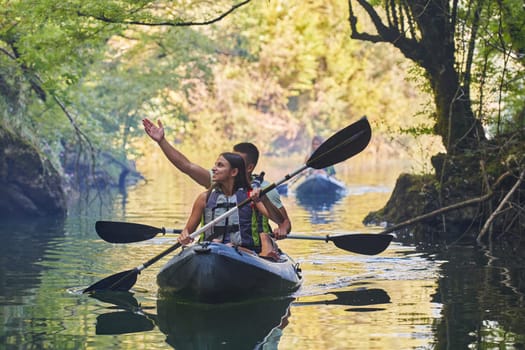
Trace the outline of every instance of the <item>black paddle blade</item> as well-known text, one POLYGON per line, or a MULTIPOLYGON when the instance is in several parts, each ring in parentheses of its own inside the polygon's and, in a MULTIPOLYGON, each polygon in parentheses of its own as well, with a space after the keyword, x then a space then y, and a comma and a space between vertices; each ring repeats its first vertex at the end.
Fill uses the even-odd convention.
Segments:
POLYGON ((129 270, 118 273, 105 278, 94 284, 85 289, 82 293, 88 293, 98 291, 105 291, 109 290, 116 291, 128 291, 136 282, 139 271, 138 269, 132 269, 134 270, 129 270))
POLYGON ((344 234, 342 235, 327 236, 325 240, 331 241, 339 248, 355 253, 367 255, 375 255, 384 251, 388 247, 394 236, 383 234, 344 234))
POLYGON ((154 237, 159 233, 164 233, 164 229, 141 224, 123 222, 101 221, 96 221, 95 227, 97 234, 104 240, 111 243, 130 243, 148 240, 154 237))
POLYGON ((307 166, 317 169, 321 169, 341 162, 355 155, 363 150, 368 144, 371 138, 371 127, 366 117, 362 117, 361 119, 341 130, 322 143, 316 151, 312 155, 306 163, 307 166))

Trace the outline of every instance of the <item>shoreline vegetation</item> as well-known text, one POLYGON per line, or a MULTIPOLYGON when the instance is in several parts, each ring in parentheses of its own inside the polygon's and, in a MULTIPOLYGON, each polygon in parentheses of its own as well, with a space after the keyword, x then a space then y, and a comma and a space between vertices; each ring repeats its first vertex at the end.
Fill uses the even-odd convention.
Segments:
POLYGON ((491 245, 499 241, 509 243, 518 251, 523 243, 522 234, 525 230, 525 213, 523 208, 525 185, 525 131, 519 130, 482 143, 476 152, 451 155, 440 153, 432 157, 432 162, 435 172, 427 175, 401 174, 389 200, 383 208, 368 215, 364 221, 367 225, 385 221, 394 225, 386 231, 409 232, 412 244, 443 241, 448 243, 461 241, 470 244, 491 245))
MULTIPOLYGON (((502 241, 519 248, 525 221, 521 203, 524 189, 525 136, 521 130, 486 141, 475 152, 458 155, 437 154, 431 158, 434 173, 425 173, 408 170, 399 175, 389 199, 384 207, 369 213, 363 220, 364 225, 378 225, 387 223, 383 233, 396 232, 401 239, 411 243, 424 245, 430 242, 459 242, 484 245, 502 241)), ((106 162, 100 164, 96 172, 90 174, 89 166, 79 163, 79 169, 63 166, 70 171, 62 175, 33 147, 2 127, 0 135, 2 147, 1 170, 5 199, 0 206, 10 215, 67 216, 66 197, 72 198, 71 194, 89 188, 101 190, 108 188, 118 189, 119 193, 125 193, 128 186, 144 179, 132 161, 121 161, 109 154, 101 155, 106 162), (40 170, 39 176, 29 174, 27 169, 40 170), (24 179, 30 178, 34 181, 24 183, 24 179), (8 179, 18 179, 14 183, 8 179), (17 167, 9 166, 17 163, 17 167)), ((372 142, 371 147, 366 149, 352 163, 344 166, 366 168, 369 164, 395 160, 391 145, 376 145, 372 142)), ((278 157, 265 154, 262 158, 263 169, 265 156, 283 164, 288 164, 284 159, 302 157, 295 153, 287 157, 278 157)), ((142 146, 142 154, 157 154, 154 144, 142 146)), ((178 145, 183 149, 191 149, 193 145, 178 145)))
POLYGON ((400 6, 368 1, 255 2, 249 0, 236 4, 220 1, 210 6, 191 1, 183 8, 172 2, 121 3, 117 2, 80 3, 64 0, 58 8, 54 2, 18 2, 0 9, 4 19, 0 27, 0 108, 3 135, 21 135, 19 147, 7 136, 1 152, 0 175, 5 199, 3 205, 9 213, 64 211, 62 202, 84 188, 115 188, 124 193, 128 184, 142 180, 133 163, 141 155, 136 143, 144 143, 140 119, 163 120, 172 138, 205 151, 233 144, 233 140, 249 140, 259 145, 262 153, 283 156, 286 149, 305 154, 313 135, 325 136, 366 114, 372 126, 374 141, 367 151, 376 162, 413 149, 419 149, 421 172, 401 176, 388 204, 367 218, 368 222, 400 223, 423 216, 418 223, 435 229, 435 234, 423 229, 416 240, 469 239, 479 244, 509 239, 519 245, 525 229, 523 185, 525 113, 523 75, 525 44, 525 17, 521 8, 511 1, 459 2, 444 0, 400 6), (427 136, 439 139, 438 146, 422 141, 427 136), (445 237, 450 232, 462 232, 459 237, 445 237), (39 190, 45 200, 33 196, 39 190))

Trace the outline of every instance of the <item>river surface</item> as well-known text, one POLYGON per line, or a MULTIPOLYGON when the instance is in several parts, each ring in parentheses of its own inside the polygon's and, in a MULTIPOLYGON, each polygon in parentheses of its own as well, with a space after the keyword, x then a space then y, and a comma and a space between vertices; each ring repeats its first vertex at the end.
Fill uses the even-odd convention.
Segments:
MULTIPOLYGON (((194 199, 202 189, 172 168, 157 150, 148 160, 139 160, 138 167, 148 179, 130 189, 126 196, 118 194, 92 193, 72 207, 66 221, 43 220, 0 221, 0 349, 358 349, 525 349, 525 276, 523 264, 495 256, 479 248, 461 246, 421 250, 394 241, 383 253, 373 256, 358 255, 339 249, 329 242, 291 239, 280 242, 280 247, 301 263, 305 284, 289 299, 213 307, 181 304, 157 297, 156 272, 168 259, 163 259, 142 272, 131 293, 114 293, 98 299, 80 293, 84 288, 105 277, 140 265, 176 241, 169 235, 134 244, 110 244, 100 239, 93 228, 97 220, 129 221, 161 227, 182 228, 194 199)), ((338 177, 348 186, 348 195, 335 204, 321 207, 300 205, 293 193, 294 184, 290 186, 290 194, 283 199, 293 223, 293 232, 311 235, 321 235, 337 233, 380 232, 381 228, 363 227, 362 220, 368 212, 381 208, 388 199, 399 173, 410 169, 395 163, 371 164, 358 156, 337 167, 338 177)), ((301 162, 286 160, 269 160, 260 166, 270 180, 277 181, 301 162)))

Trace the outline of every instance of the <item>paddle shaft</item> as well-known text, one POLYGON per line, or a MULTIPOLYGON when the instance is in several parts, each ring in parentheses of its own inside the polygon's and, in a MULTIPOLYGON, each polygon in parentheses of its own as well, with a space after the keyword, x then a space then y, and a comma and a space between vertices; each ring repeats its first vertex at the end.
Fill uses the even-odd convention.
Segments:
POLYGON ((294 234, 289 234, 285 237, 288 239, 310 240, 316 240, 328 242, 330 237, 330 235, 322 236, 310 236, 294 234))
POLYGON ((161 230, 161 232, 163 235, 167 233, 179 234, 183 231, 181 229, 167 228, 162 227, 161 230))

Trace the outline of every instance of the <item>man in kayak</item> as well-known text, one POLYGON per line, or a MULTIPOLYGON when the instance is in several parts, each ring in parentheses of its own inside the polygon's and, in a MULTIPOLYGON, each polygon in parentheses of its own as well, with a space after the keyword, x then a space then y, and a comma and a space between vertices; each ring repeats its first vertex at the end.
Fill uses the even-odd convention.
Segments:
MULTIPOLYGON (((183 154, 174 147, 165 139, 164 128, 162 123, 159 119, 156 125, 148 119, 143 119, 142 121, 145 131, 151 139, 157 142, 163 152, 170 162, 178 169, 192 178, 195 182, 208 189, 212 183, 212 173, 208 170, 199 165, 192 162, 183 154)), ((257 147, 250 143, 240 143, 233 146, 233 151, 239 153, 245 162, 246 172, 249 179, 252 179, 252 186, 256 185, 257 177, 252 174, 258 161, 259 153, 257 147)), ((278 223, 278 227, 273 230, 273 236, 277 239, 284 239, 291 230, 291 223, 286 210, 281 201, 278 193, 274 188, 265 195, 278 210, 282 216, 282 222, 278 223)), ((268 186, 270 182, 264 181, 259 185, 262 187, 268 186)))
MULTIPOLYGON (((324 141, 320 136, 316 135, 312 138, 311 146, 311 150, 310 154, 306 156, 305 161, 306 162, 310 157, 324 141)), ((317 170, 310 169, 310 174, 313 173, 323 173, 329 176, 334 176, 336 173, 334 166, 332 166, 332 165, 322 169, 315 169, 317 170)))
POLYGON ((260 212, 265 216, 278 223, 282 221, 282 217, 280 213, 273 205, 266 196, 259 197, 260 189, 252 189, 247 174, 243 158, 238 153, 226 152, 219 155, 212 169, 212 187, 198 196, 194 203, 186 225, 178 239, 180 243, 187 244, 191 242, 190 234, 194 232, 204 217, 204 224, 208 223, 236 206, 249 197, 253 198, 253 206, 248 204, 240 207, 230 216, 222 220, 204 233, 204 240, 212 239, 219 242, 241 247, 252 250, 264 257, 270 257, 278 260, 279 256, 268 235, 260 231, 261 227, 253 227, 252 218, 260 212))

